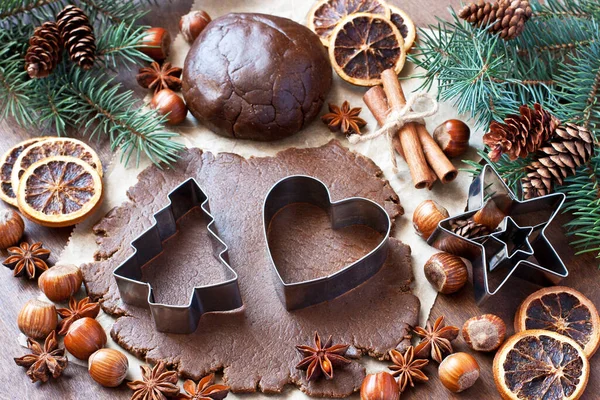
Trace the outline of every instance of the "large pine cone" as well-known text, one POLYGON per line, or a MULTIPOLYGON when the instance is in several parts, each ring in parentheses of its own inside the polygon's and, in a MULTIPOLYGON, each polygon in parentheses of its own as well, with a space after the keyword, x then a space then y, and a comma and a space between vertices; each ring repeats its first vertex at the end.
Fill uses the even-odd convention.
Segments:
POLYGON ((560 121, 550 113, 542 109, 541 105, 536 103, 532 109, 525 105, 521 106, 519 110, 520 115, 511 115, 506 118, 504 124, 493 121, 490 126, 490 131, 483 136, 483 142, 490 148, 489 157, 494 162, 498 161, 503 153, 507 154, 511 160, 527 157, 525 156, 536 151, 547 141, 551 138, 555 130, 559 126, 560 121))
POLYGON ((82 10, 72 5, 67 5, 57 16, 57 24, 60 30, 65 47, 72 61, 76 63, 82 68, 86 70, 92 68, 95 58, 96 47, 93 29, 88 18, 82 10))
POLYGON ((524 198, 529 199, 548 194, 553 192, 554 183, 562 184, 564 179, 570 175, 574 175, 578 167, 587 163, 594 153, 594 140, 592 135, 586 128, 570 124, 566 124, 556 129, 554 138, 545 146, 539 150, 535 160, 526 169, 527 173, 522 183, 524 198))
POLYGON ((476 3, 472 3, 464 7, 459 13, 459 17, 477 27, 485 27, 489 26, 488 31, 492 33, 500 32, 500 37, 506 40, 510 40, 515 38, 523 32, 526 23, 532 15, 532 9, 528 0, 500 0, 494 3, 490 3, 483 0, 480 0, 476 3))
POLYGON ((40 78, 47 77, 56 66, 60 60, 62 45, 59 29, 54 22, 46 22, 41 26, 36 28, 32 36, 29 40, 29 45, 25 57, 25 68, 28 74, 32 78, 40 78))

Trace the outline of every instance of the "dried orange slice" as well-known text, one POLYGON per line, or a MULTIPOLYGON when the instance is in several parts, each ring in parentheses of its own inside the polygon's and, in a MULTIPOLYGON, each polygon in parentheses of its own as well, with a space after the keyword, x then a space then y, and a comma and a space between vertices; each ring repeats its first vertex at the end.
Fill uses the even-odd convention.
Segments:
POLYGON ((416 36, 416 27, 414 23, 410 17, 402 10, 394 6, 390 5, 389 6, 391 13, 390 21, 397 27, 401 34, 404 40, 404 48, 407 53, 410 50, 415 40, 416 36))
POLYGON ((12 171, 16 161, 21 153, 30 146, 42 140, 46 139, 44 136, 39 138, 30 139, 19 143, 11 148, 4 154, 0 160, 0 198, 7 203, 16 207, 17 205, 16 196, 12 187, 11 178, 12 171))
POLYGON ((323 0, 316 3, 309 12, 307 18, 307 26, 318 35, 325 46, 329 46, 329 37, 339 22, 349 15, 357 13, 368 13, 382 15, 385 19, 390 19, 391 14, 390 9, 383 0, 323 0))
POLYGON ((87 144, 79 140, 71 138, 57 138, 55 137, 44 140, 29 147, 21 153, 16 162, 11 174, 11 181, 14 193, 18 191, 19 182, 21 176, 27 168, 36 162, 48 157, 57 156, 69 156, 78 158, 86 162, 96 169, 101 178, 103 174, 101 161, 95 151, 87 144))
POLYGON ((33 164, 23 173, 17 194, 18 206, 23 215, 34 222, 44 226, 55 227, 69 226, 80 222, 96 210, 101 203, 103 192, 102 179, 96 170, 86 162, 78 158, 67 156, 52 156, 41 160, 33 164))
POLYGON ((493 370, 494 378, 497 388, 503 399, 518 400, 572 400, 577 399, 583 394, 588 381, 590 369, 589 362, 581 347, 572 339, 554 332, 542 330, 527 330, 516 334, 507 340, 495 356, 493 364, 493 370))
POLYGON ((329 54, 331 62, 335 70, 341 78, 353 84, 361 86, 373 86, 381 83, 380 75, 384 70, 392 68, 398 73, 403 69, 407 53, 404 49, 404 41, 400 32, 390 21, 378 15, 363 13, 358 13, 349 16, 342 20, 334 30, 330 39, 329 54))
POLYGON ((515 316, 515 331, 518 332, 529 329, 541 329, 553 331, 569 337, 576 341, 583 349, 589 359, 597 350, 600 344, 600 318, 597 310, 593 303, 581 293, 569 287, 556 286, 541 289, 527 297, 518 310, 515 316))

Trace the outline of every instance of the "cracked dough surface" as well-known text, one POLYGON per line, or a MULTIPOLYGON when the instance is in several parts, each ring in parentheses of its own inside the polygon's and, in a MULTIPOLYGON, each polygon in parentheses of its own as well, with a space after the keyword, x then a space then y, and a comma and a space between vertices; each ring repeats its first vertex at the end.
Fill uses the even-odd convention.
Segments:
MULTIPOLYGON (((373 162, 340 146, 337 141, 318 148, 286 150, 273 157, 247 159, 228 153, 212 154, 189 148, 172 169, 148 168, 140 174, 138 183, 127 191, 130 201, 110 211, 94 228, 99 246, 95 262, 82 266, 87 290, 92 297, 101 298, 104 310, 119 317, 110 333, 120 345, 148 361, 166 360, 183 376, 197 379, 209 372, 223 369, 224 379, 234 392, 278 393, 288 384, 294 384, 311 396, 344 397, 359 389, 366 371, 359 362, 335 371, 335 380, 306 383, 303 372, 294 369, 300 358, 293 346, 311 343, 315 330, 323 336, 333 335, 334 342, 351 344, 363 352, 380 358, 392 347, 403 349, 410 343, 405 338, 410 326, 417 323, 420 300, 410 293, 409 285, 413 278, 410 260, 410 248, 395 239, 390 239, 390 255, 379 273, 358 288, 332 301, 289 313, 285 309, 276 294, 262 226, 262 203, 267 192, 276 181, 291 174, 309 174, 321 180, 331 189, 333 201, 352 196, 367 197, 381 204, 393 219, 402 212, 398 198, 373 162), (132 252, 129 242, 151 225, 153 214, 165 205, 168 192, 187 177, 195 177, 207 193, 220 236, 229 246, 230 263, 238 273, 244 308, 239 312, 203 315, 197 332, 190 335, 176 335, 156 332, 148 310, 122 304, 111 272, 132 252)), ((342 267, 341 263, 367 253, 378 240, 368 228, 352 227, 344 232, 332 233, 326 213, 299 205, 292 216, 274 221, 278 233, 272 245, 283 252, 280 268, 293 268, 296 278, 307 278, 342 267), (322 240, 313 240, 315 230, 322 240), (299 246, 307 246, 297 253, 293 250, 299 246)), ((205 234, 203 225, 193 223, 198 216, 191 212, 181 221, 179 234, 165 244, 166 264, 160 264, 160 258, 146 267, 145 276, 154 285, 163 301, 180 302, 188 296, 191 288, 221 278, 220 264, 211 261, 212 249, 201 236, 205 234)))
POLYGON ((191 48, 185 60, 182 91, 190 112, 205 125, 215 132, 223 136, 264 141, 277 140, 291 135, 299 131, 317 116, 331 87, 332 81, 332 72, 328 56, 318 37, 307 28, 289 19, 263 14, 241 14, 228 14, 213 21, 206 27, 191 48))

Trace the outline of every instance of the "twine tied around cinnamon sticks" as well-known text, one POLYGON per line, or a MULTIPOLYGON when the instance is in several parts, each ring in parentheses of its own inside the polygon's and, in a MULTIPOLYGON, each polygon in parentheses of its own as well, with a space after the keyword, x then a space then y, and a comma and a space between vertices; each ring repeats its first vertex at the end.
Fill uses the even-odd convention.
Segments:
POLYGON ((436 114, 439 106, 437 100, 432 96, 425 92, 418 92, 412 96, 404 106, 398 109, 396 108, 390 109, 384 123, 379 129, 372 133, 364 135, 355 134, 348 137, 349 142, 354 144, 371 140, 384 135, 388 138, 390 154, 394 173, 398 172, 395 154, 394 137, 403 126, 408 123, 413 122, 421 124, 425 124, 424 118, 431 116, 436 114), (431 104, 430 108, 420 112, 413 111, 412 108, 415 103, 422 98, 429 100, 431 104))
POLYGON ((430 108, 421 112, 411 111, 411 107, 418 100, 424 98, 432 99, 428 94, 418 94, 414 96, 407 102, 395 70, 390 69, 382 72, 381 77, 383 87, 375 86, 368 90, 363 97, 365 103, 374 116, 381 127, 376 132, 360 137, 354 135, 349 138, 352 144, 374 139, 380 136, 386 135, 390 144, 391 158, 395 173, 398 170, 394 152, 395 149, 407 162, 415 188, 431 188, 438 178, 444 183, 454 180, 458 173, 456 169, 426 129, 423 119, 436 113, 438 108, 437 101, 433 101, 430 108))

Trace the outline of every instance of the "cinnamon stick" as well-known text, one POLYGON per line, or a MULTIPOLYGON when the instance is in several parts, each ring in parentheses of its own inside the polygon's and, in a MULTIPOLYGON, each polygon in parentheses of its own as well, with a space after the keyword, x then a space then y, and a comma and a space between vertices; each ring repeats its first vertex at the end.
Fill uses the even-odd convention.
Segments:
MULTIPOLYGON (((431 170, 428 164, 419 139, 416 123, 408 123, 401 128, 398 134, 400 141, 413 181, 415 188, 419 189, 431 186, 435 180, 435 176, 431 177, 431 170)), ((406 104, 406 100, 394 69, 389 69, 382 72, 381 77, 383 85, 383 89, 387 99, 388 104, 390 109, 400 108, 406 104)))
MULTIPOLYGON (((377 121, 380 126, 383 126, 389 113, 389 108, 384 90, 381 86, 374 86, 367 91, 363 96, 363 100, 377 121)), ((395 138, 393 142, 395 150, 406 160, 399 138, 395 138)), ((431 180, 431 185, 436 179, 435 174, 433 170, 429 167, 429 175, 428 179, 431 180)))
POLYGON ((445 184, 454 180, 458 174, 457 170, 440 148, 423 124, 416 124, 418 135, 425 157, 427 160, 429 165, 435 172, 441 181, 441 182, 445 184))

